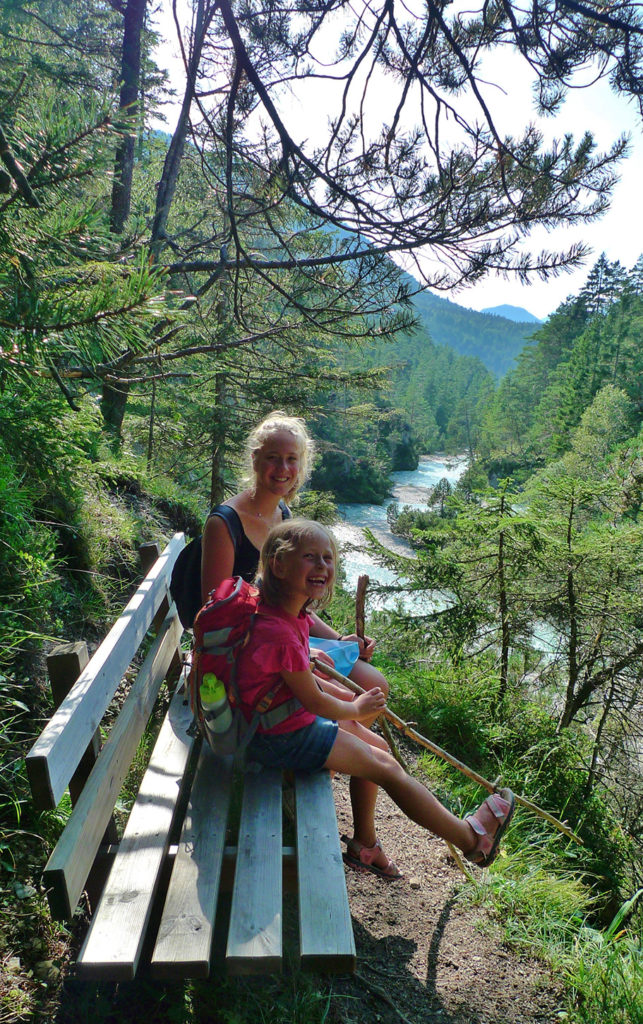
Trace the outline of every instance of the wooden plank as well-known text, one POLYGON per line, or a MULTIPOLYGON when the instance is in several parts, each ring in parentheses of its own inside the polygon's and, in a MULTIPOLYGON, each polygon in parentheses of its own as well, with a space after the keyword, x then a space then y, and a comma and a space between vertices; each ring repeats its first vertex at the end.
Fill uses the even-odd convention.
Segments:
POLYGON ((301 966, 317 970, 345 973, 355 971, 356 953, 339 839, 331 780, 328 772, 319 772, 309 775, 297 775, 295 779, 297 848, 299 888, 300 950, 301 966))
MULTIPOLYGON (((82 641, 58 644, 47 656, 47 668, 55 710, 59 707, 89 662, 88 646, 82 641)), ((75 771, 69 782, 69 789, 72 806, 76 805, 102 746, 100 730, 96 730, 75 771)), ((49 795, 46 788, 43 793, 38 791, 41 778, 37 777, 30 780, 35 807, 49 806, 49 795)), ((115 823, 111 820, 108 825, 104 842, 115 842, 117 838, 115 823)), ((29 777, 32 762, 26 761, 27 773, 29 777)))
POLYGON ((125 980, 134 978, 140 955, 160 873, 168 847, 174 812, 180 797, 181 785, 194 741, 188 733, 193 718, 185 693, 179 688, 175 693, 155 746, 100 902, 93 916, 87 936, 77 962, 79 977, 125 980))
POLYGON ((58 804, 86 748, 89 744, 124 674, 149 627, 161 602, 167 595, 172 566, 185 541, 183 534, 175 534, 114 625, 67 696, 27 755, 30 779, 34 780, 35 790, 42 802, 38 809, 53 808, 58 804))
POLYGON ((152 976, 168 980, 190 977, 208 977, 210 969, 212 941, 225 845, 232 778, 232 760, 216 758, 208 745, 203 743, 170 882, 151 963, 152 976))
POLYGON ((238 841, 237 861, 228 934, 226 964, 229 972, 238 974, 275 972, 281 970, 282 962, 282 848, 281 771, 265 769, 258 773, 251 772, 246 774, 238 841))
POLYGON ((182 628, 177 615, 166 620, 143 663, 63 833, 46 866, 43 879, 48 890, 52 916, 57 919, 69 919, 75 909, 118 796, 181 636, 182 628))

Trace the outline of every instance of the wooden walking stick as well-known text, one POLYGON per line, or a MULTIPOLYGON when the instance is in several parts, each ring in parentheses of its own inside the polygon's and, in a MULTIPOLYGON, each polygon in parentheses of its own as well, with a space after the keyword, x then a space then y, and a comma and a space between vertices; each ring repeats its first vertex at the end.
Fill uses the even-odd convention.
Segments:
MULTIPOLYGON (((489 781, 449 753, 420 734, 396 714, 385 707, 380 713, 401 732, 437 756, 446 761, 466 776, 491 792, 496 792, 498 788, 497 784, 489 781)), ((569 838, 582 845, 582 840, 565 824, 523 796, 514 794, 517 803, 544 819, 569 838)), ((340 682, 354 692, 359 694, 365 692, 359 685, 323 663, 313 658, 313 662, 318 669, 340 682)))
POLYGON ((365 636, 365 596, 369 581, 369 575, 360 575, 357 580, 355 610, 356 632, 358 637, 364 640, 365 636))
MULTIPOLYGON (((369 581, 369 575, 359 575, 357 583, 355 609, 356 633, 359 638, 365 641, 365 596, 369 581)), ((393 755, 404 770, 408 773, 408 768, 399 750, 387 721, 385 717, 381 717, 379 724, 382 732, 390 748, 393 755)))

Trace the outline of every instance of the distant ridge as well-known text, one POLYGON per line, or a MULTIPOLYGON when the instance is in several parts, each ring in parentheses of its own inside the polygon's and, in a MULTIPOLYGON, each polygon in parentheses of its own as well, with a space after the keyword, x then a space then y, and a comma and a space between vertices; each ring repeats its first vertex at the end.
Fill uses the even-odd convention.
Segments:
MULTIPOLYGON (((516 360, 540 322, 533 316, 530 321, 522 320, 518 321, 493 313, 475 311, 425 290, 414 294, 411 300, 422 327, 434 343, 450 346, 461 355, 476 357, 499 379, 515 365, 516 360)), ((404 275, 412 286, 419 287, 411 275, 404 275)))
POLYGON ((487 314, 501 316, 512 321, 520 323, 542 323, 543 321, 522 307, 505 304, 502 304, 497 306, 484 308, 481 312, 487 314))

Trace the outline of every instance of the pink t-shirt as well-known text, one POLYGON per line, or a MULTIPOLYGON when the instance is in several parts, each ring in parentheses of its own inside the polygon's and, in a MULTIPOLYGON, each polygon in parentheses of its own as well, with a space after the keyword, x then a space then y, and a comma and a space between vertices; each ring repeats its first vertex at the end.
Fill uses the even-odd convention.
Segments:
MULTIPOLYGON (((282 671, 300 672, 310 669, 309 638, 310 615, 304 613, 294 616, 279 608, 262 602, 259 606, 257 615, 247 644, 237 659, 237 680, 242 700, 242 709, 247 719, 251 717, 253 708, 261 698, 273 688, 282 677, 282 671)), ((269 730, 263 730, 260 725, 257 732, 284 733, 303 728, 315 721, 315 715, 301 707, 283 722, 269 730)), ((293 693, 284 682, 271 706, 271 710, 293 697, 293 693)))

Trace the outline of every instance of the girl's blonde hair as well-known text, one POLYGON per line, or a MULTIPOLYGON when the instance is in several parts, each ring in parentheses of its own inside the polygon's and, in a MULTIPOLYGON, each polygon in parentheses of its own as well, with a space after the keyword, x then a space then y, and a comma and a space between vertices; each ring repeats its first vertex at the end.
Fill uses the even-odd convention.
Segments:
POLYGON ((273 410, 248 435, 245 447, 245 471, 243 479, 244 486, 252 488, 257 482, 254 467, 254 458, 271 436, 280 431, 286 431, 294 436, 298 444, 300 459, 299 471, 292 488, 286 495, 286 501, 290 503, 309 477, 312 470, 312 464, 315 452, 314 443, 309 434, 303 419, 289 415, 281 410, 273 410))
POLYGON ((274 572, 274 564, 295 551, 321 533, 331 549, 335 565, 335 575, 322 598, 309 603, 308 610, 319 610, 325 607, 332 598, 337 569, 338 554, 337 543, 332 533, 323 525, 315 521, 300 519, 290 519, 279 523, 271 529, 261 549, 257 579, 265 599, 269 604, 280 605, 288 594, 288 581, 280 578, 274 572))

